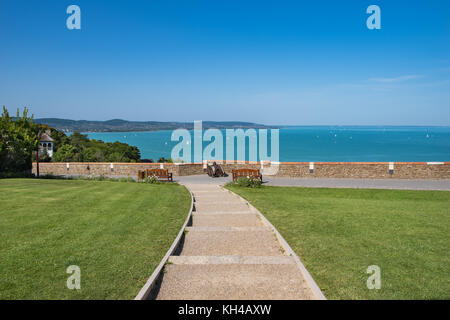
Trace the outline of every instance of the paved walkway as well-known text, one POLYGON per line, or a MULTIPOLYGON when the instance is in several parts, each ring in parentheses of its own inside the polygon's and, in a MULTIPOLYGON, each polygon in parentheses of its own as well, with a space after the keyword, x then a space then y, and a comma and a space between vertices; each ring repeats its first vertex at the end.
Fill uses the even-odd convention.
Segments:
MULTIPOLYGON (((184 238, 177 252, 169 258, 162 277, 151 297, 158 299, 179 299, 183 300, 196 299, 246 299, 250 300, 265 299, 315 299, 310 284, 305 279, 295 259, 286 252, 267 223, 239 197, 220 187, 229 181, 231 177, 221 178, 211 178, 206 175, 194 176, 177 177, 177 181, 185 185, 194 194, 195 204, 191 224, 186 228, 184 238)), ((293 186, 371 188, 400 189, 450 190, 450 180, 346 179, 318 179, 278 178, 264 177, 266 185, 293 186)))
MULTIPOLYGON (((341 178, 337 179, 327 178, 282 178, 266 176, 263 175, 264 185, 281 186, 317 187, 344 188, 363 188, 386 189, 398 189, 421 190, 450 190, 450 179, 435 180, 423 179, 355 179, 341 178)), ((176 180, 182 183, 189 184, 224 184, 232 180, 230 177, 222 178, 211 178, 206 175, 176 177, 176 180)))
POLYGON ((314 296, 293 257, 287 255, 274 233, 264 221, 239 197, 219 187, 219 180, 209 178, 210 183, 186 183, 187 187, 192 191, 195 199, 195 210, 192 216, 192 225, 186 228, 184 241, 178 253, 170 257, 155 299, 310 299, 314 296))

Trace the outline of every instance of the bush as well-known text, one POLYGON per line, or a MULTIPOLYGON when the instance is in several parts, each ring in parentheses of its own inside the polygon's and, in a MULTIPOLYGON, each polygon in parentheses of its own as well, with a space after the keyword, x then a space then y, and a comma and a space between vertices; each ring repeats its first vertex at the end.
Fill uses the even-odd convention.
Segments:
POLYGON ((233 181, 233 185, 237 185, 241 187, 251 187, 249 188, 260 187, 261 185, 261 181, 259 178, 247 177, 239 177, 234 183, 233 181))
POLYGON ((23 172, 0 172, 0 179, 15 178, 31 178, 35 177, 35 175, 31 173, 23 172))
POLYGON ((69 180, 73 179, 73 178, 69 176, 65 177, 67 176, 60 176, 52 174, 43 174, 38 177, 41 179, 65 179, 69 180))
POLYGON ((142 182, 144 183, 157 184, 161 183, 158 179, 156 175, 152 175, 150 176, 149 176, 143 179, 142 182))

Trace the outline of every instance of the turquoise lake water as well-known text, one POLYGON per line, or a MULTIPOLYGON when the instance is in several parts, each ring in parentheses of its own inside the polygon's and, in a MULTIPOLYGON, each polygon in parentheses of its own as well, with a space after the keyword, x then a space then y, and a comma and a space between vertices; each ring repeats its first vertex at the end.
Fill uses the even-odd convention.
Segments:
MULTIPOLYGON (((279 160, 283 162, 308 161, 445 161, 450 161, 450 127, 388 127, 334 126, 306 126, 280 129, 279 136, 279 160)), ((88 133, 89 138, 102 140, 106 142, 120 141, 136 146, 140 149, 142 158, 150 158, 156 160, 161 157, 170 158, 172 148, 178 143, 171 140, 172 131, 157 131, 153 132, 114 132, 88 133)), ((204 147, 211 142, 203 142, 204 147)))

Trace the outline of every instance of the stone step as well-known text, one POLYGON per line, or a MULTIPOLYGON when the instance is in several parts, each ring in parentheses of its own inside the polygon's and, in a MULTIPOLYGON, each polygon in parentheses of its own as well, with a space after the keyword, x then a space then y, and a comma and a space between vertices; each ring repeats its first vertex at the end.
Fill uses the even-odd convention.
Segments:
POLYGON ((198 202, 214 203, 221 202, 234 202, 238 203, 242 202, 238 197, 229 193, 221 192, 211 194, 209 193, 198 193, 194 194, 194 197, 197 203, 198 202))
POLYGON ((215 212, 211 212, 205 211, 207 212, 197 212, 195 211, 192 213, 194 217, 194 215, 201 216, 208 216, 223 215, 227 215, 231 216, 236 215, 255 215, 255 213, 254 212, 249 210, 243 211, 230 212, 226 212, 225 210, 222 211, 215 212))
POLYGON ((269 228, 265 226, 247 227, 225 226, 189 226, 184 229, 188 232, 194 231, 195 232, 204 232, 211 231, 209 232, 222 231, 262 231, 262 232, 266 231, 270 231, 270 229, 269 228))
POLYGON ((215 192, 211 193, 205 192, 198 192, 194 193, 193 191, 193 194, 196 199, 203 200, 212 201, 222 197, 222 198, 225 197, 230 200, 234 201, 239 200, 236 196, 225 192, 221 191, 219 192, 215 192))
POLYGON ((192 215, 192 226, 196 227, 205 226, 218 226, 241 227, 253 227, 264 226, 262 220, 257 217, 256 214, 219 214, 196 214, 198 213, 192 215))
POLYGON ((197 231, 193 228, 185 233, 185 238, 180 255, 201 256, 210 255, 208 256, 225 255, 273 256, 286 255, 275 235, 272 231, 197 231))
POLYGON ((157 300, 172 299, 187 300, 196 299, 200 300, 213 299, 221 300, 240 299, 252 300, 297 299, 311 299, 312 295, 300 273, 296 264, 167 264, 161 282, 158 283, 159 287, 156 298, 157 300))
POLYGON ((168 262, 174 264, 296 264, 293 258, 289 256, 246 256, 232 255, 230 256, 170 256, 168 262))
POLYGON ((186 185, 186 186, 191 192, 196 193, 198 192, 201 193, 219 192, 224 192, 224 190, 218 186, 216 185, 206 185, 196 184, 194 185, 186 185))
POLYGON ((199 212, 215 213, 228 212, 232 213, 233 212, 242 212, 249 211, 251 210, 249 206, 242 202, 235 202, 223 203, 219 205, 215 203, 196 202, 195 205, 196 211, 199 212))
POLYGON ((192 190, 191 188, 190 191, 194 194, 201 195, 214 194, 223 193, 224 191, 223 189, 219 188, 209 189, 211 188, 199 188, 192 190))

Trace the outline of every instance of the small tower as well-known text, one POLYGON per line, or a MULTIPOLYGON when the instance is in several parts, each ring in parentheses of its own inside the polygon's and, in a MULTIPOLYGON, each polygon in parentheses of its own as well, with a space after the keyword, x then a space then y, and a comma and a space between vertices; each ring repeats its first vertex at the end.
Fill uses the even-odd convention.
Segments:
POLYGON ((39 156, 43 154, 45 149, 50 157, 52 157, 53 153, 53 140, 50 135, 50 130, 46 130, 41 136, 41 138, 39 144, 39 156))

